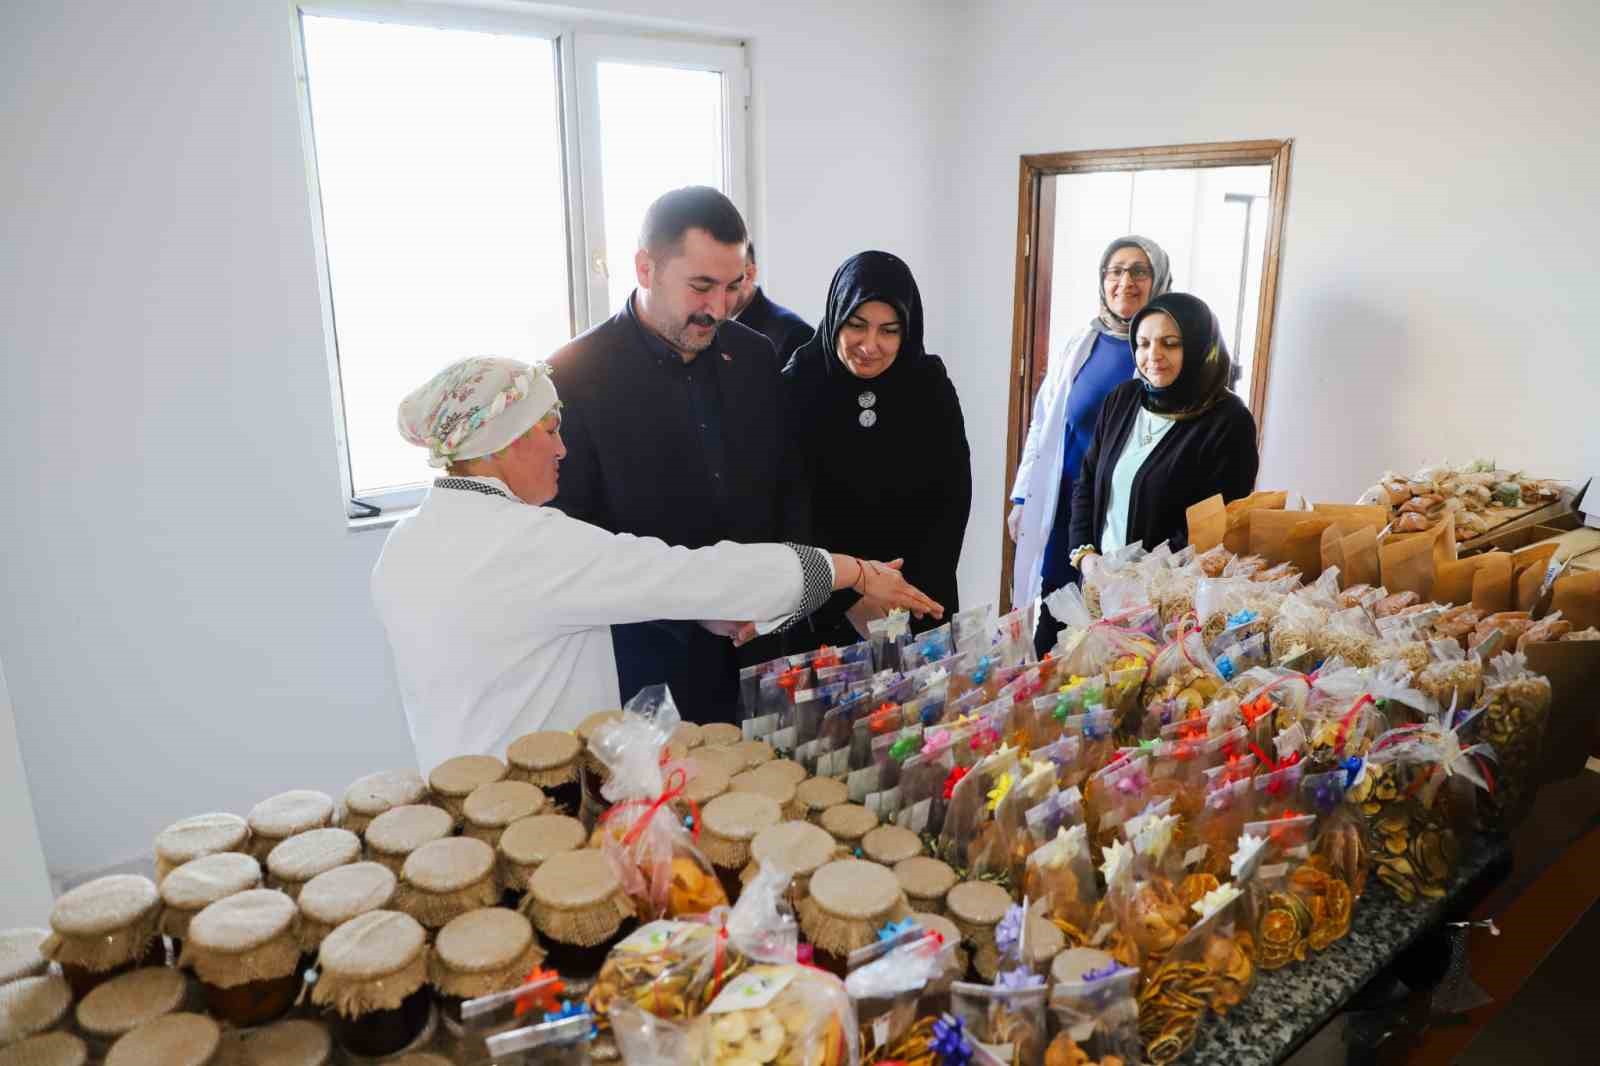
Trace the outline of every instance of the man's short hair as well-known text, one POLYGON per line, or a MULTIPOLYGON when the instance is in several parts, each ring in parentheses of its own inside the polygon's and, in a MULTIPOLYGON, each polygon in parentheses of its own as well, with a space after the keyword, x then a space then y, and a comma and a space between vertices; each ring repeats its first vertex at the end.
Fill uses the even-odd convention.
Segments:
POLYGON ((653 202, 647 210, 641 229, 639 245, 656 259, 669 257, 680 249, 687 230, 698 228, 706 231, 719 243, 732 245, 748 242, 748 232, 744 221, 736 206, 719 190, 706 186, 689 186, 670 191, 653 202))

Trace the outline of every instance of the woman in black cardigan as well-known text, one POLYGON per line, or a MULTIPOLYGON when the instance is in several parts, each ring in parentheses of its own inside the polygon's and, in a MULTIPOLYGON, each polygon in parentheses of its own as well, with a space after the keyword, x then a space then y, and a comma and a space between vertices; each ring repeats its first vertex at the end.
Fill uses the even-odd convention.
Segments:
MULTIPOLYGON (((783 371, 786 427, 798 452, 811 534, 844 551, 879 546, 883 559, 903 559, 903 576, 943 606, 946 618, 958 609, 956 572, 971 503, 970 454, 959 400, 941 359, 923 348, 923 305, 911 270, 900 258, 882 251, 867 251, 847 259, 832 279, 823 320, 813 338, 797 350, 783 371)), ((886 612, 884 606, 845 591, 811 616, 810 644, 850 644, 864 635, 868 623, 886 612)), ((912 623, 914 631, 940 624, 931 617, 912 623)))
POLYGON ((1129 323, 1138 376, 1113 390, 1105 400, 1073 494, 1071 530, 1072 564, 1091 574, 1101 555, 1138 541, 1148 550, 1163 542, 1180 549, 1187 540, 1186 508, 1217 493, 1230 501, 1252 492, 1259 464, 1255 423, 1247 407, 1228 387, 1235 373, 1215 316, 1204 302, 1190 294, 1168 293, 1151 300, 1129 323))

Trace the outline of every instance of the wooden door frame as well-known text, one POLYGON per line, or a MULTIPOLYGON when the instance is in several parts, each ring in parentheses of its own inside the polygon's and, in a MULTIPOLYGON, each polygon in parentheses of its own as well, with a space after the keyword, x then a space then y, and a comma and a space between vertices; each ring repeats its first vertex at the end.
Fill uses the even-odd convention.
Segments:
POLYGON ((1001 511, 1002 562, 999 597, 1002 611, 1009 610, 1014 548, 1005 525, 1011 490, 1026 437, 1038 380, 1035 370, 1038 353, 1050 351, 1049 306, 1052 286, 1055 209, 1054 183, 1044 179, 1066 174, 1110 171, 1270 165, 1270 210, 1265 243, 1250 395, 1258 430, 1258 448, 1264 437, 1264 421, 1293 140, 1284 139, 1031 154, 1020 156, 1012 346, 1004 500, 1001 511))

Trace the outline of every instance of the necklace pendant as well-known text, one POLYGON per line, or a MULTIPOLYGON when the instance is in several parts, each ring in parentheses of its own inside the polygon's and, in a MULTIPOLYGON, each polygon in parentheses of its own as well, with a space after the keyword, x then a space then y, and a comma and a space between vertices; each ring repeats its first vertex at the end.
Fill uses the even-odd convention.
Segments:
POLYGON ((874 392, 870 390, 866 390, 858 395, 858 403, 861 408, 865 410, 873 408, 876 404, 877 398, 874 392))
POLYGON ((859 424, 864 428, 871 428, 876 424, 877 420, 876 412, 870 409, 866 409, 861 411, 858 417, 859 424))

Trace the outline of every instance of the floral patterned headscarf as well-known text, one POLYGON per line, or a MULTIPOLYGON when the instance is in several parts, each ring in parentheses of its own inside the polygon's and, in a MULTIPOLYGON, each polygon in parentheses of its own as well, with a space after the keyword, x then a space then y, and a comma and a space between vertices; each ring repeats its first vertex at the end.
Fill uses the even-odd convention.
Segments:
POLYGON ((561 406, 546 363, 529 364, 502 358, 478 357, 455 362, 410 394, 400 403, 397 422, 402 437, 409 443, 429 449, 428 465, 442 469, 451 463, 484 457, 505 448, 561 406))

